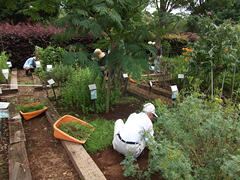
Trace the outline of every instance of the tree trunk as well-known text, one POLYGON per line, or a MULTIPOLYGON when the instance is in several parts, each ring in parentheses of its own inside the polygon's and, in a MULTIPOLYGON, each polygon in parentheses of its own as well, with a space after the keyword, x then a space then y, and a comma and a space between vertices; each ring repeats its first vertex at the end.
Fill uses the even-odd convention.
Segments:
POLYGON ((110 92, 111 78, 111 64, 109 67, 108 79, 107 88, 106 103, 106 113, 110 112, 109 111, 109 102, 110 92))

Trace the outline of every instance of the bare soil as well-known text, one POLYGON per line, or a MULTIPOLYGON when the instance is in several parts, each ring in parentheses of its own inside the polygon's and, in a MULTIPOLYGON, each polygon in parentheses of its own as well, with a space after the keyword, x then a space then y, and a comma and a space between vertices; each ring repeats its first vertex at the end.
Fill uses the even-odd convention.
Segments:
MULTIPOLYGON (((44 114, 43 114, 30 120, 22 120, 25 134, 26 136, 26 147, 31 171, 32 179, 37 180, 41 179, 76 180, 80 179, 80 178, 71 161, 58 138, 57 140, 53 135, 53 129, 44 114)), ((95 154, 90 154, 90 155, 108 180, 136 179, 129 177, 127 178, 123 176, 123 166, 119 163, 124 160, 124 156, 120 155, 111 146, 95 154)), ((138 102, 125 104, 114 107, 114 110, 108 113, 102 113, 97 115, 106 119, 115 121, 119 118, 125 119, 134 111, 141 109, 143 102, 139 100, 138 102)), ((8 148, 9 142, 8 125, 7 121, 4 121, 4 129, 3 140, 0 144, 0 180, 8 179, 8 148)), ((18 100, 18 104, 29 104, 30 102, 37 102, 39 96, 47 96, 47 92, 44 90, 34 92, 34 88, 31 86, 19 86, 19 92, 11 96, 17 96, 18 100)), ((147 170, 148 158, 148 149, 146 149, 144 155, 137 160, 137 162, 141 170, 147 170)), ((23 84, 33 82, 32 76, 24 77, 25 71, 23 70, 18 70, 18 83, 23 84)), ((155 174, 151 179, 160 179, 158 174, 155 174)), ((51 88, 48 93, 50 95, 51 88)), ((61 112, 59 112, 60 116, 61 112)))

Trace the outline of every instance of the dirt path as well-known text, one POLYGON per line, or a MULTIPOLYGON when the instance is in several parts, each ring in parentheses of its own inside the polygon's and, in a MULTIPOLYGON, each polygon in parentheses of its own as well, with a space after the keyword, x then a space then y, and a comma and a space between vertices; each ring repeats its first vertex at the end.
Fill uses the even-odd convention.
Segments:
MULTIPOLYGON (((75 180, 80 179, 78 174, 73 165, 69 157, 63 147, 59 139, 56 139, 53 135, 53 129, 44 114, 27 121, 23 119, 23 125, 26 138, 26 146, 31 172, 32 178, 37 180, 42 179, 75 180)), ((110 146, 110 147, 95 154, 90 154, 90 155, 108 180, 113 180, 134 179, 136 178, 125 178, 123 175, 123 171, 120 162, 124 160, 124 156, 120 155, 110 146)), ((115 110, 108 113, 109 114, 104 113, 97 115, 110 120, 115 120, 119 118, 127 118, 129 114, 141 108, 143 102, 140 101, 135 103, 131 103, 115 107, 115 110)), ((30 86, 19 86, 19 91, 16 95, 18 99, 18 104, 28 104, 31 102, 37 102, 39 96, 47 96, 46 90, 34 92, 34 88, 30 86)), ((8 179, 8 159, 7 155, 8 137, 7 122, 5 122, 4 140, 1 144, 0 153, 0 179, 8 179)), ((24 77, 24 70, 18 70, 18 83, 23 84, 31 83, 33 81, 31 76, 27 77, 24 77)), ((148 150, 146 150, 144 156, 140 157, 137 162, 141 170, 147 170, 148 150)), ((154 175, 152 179, 158 179, 158 175, 154 175)))

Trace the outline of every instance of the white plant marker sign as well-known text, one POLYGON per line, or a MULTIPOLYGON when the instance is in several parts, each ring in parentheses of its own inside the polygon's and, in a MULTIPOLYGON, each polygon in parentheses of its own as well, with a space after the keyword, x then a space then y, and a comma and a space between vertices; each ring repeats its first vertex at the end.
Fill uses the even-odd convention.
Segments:
POLYGON ((171 85, 172 95, 172 99, 175 99, 176 98, 178 94, 178 90, 177 85, 173 85, 172 87, 171 85))
POLYGON ((10 69, 12 66, 12 65, 11 61, 7 61, 6 63, 10 69))
POLYGON ((128 78, 128 74, 126 73, 124 73, 123 76, 124 79, 127 79, 128 78))
POLYGON ((91 97, 91 99, 97 99, 97 89, 96 84, 90 84, 92 85, 88 85, 90 91, 91 97))
POLYGON ((36 62, 36 68, 40 68, 41 66, 41 65, 40 61, 36 61, 35 64, 36 62))
POLYGON ((49 85, 51 85, 55 83, 56 82, 52 79, 51 79, 47 81, 49 85))
POLYGON ((178 74, 178 79, 184 79, 184 74, 178 74))
POLYGON ((8 109, 10 104, 10 102, 0 102, 0 118, 9 118, 9 113, 8 109))
POLYGON ((50 72, 52 68, 52 65, 47 65, 47 72, 50 72))
POLYGON ((6 79, 8 79, 9 69, 2 69, 2 73, 6 79))

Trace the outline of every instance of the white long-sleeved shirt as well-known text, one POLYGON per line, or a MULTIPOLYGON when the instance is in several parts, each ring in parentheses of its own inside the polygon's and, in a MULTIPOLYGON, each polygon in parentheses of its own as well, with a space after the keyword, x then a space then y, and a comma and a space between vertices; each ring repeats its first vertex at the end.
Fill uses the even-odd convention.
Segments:
MULTIPOLYGON (((142 136, 141 135, 142 133, 140 132, 149 132, 152 137, 154 133, 152 121, 150 119, 146 113, 140 112, 139 114, 136 113, 132 113, 128 118, 122 129, 121 131, 120 129, 120 135, 123 140, 133 142, 140 143, 141 141, 142 136)), ((145 138, 146 141, 149 141, 147 140, 149 139, 145 138)))

